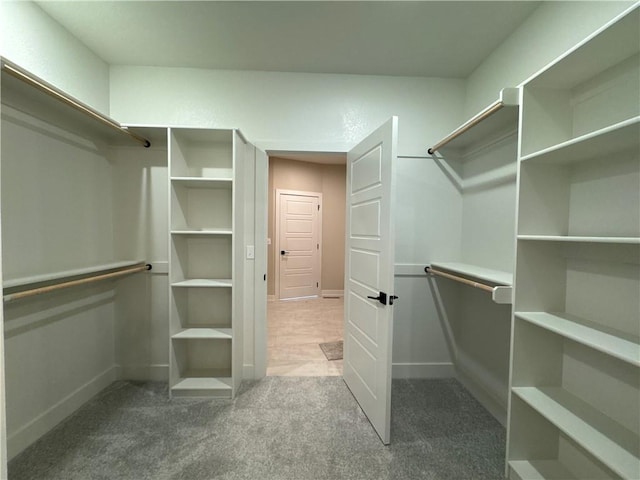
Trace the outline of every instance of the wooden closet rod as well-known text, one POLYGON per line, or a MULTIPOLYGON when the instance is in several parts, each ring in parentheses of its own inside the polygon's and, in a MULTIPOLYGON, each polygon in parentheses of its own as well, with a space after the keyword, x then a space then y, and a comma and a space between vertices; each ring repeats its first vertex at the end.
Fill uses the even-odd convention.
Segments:
POLYGON ((127 136, 140 143, 147 149, 151 144, 149 140, 131 131, 127 128, 122 126, 117 122, 75 99, 58 89, 9 61, 3 58, 1 62, 3 71, 59 101, 105 125, 127 136))
POLYGON ((31 289, 9 294, 3 296, 3 302, 7 303, 12 301, 50 292, 66 288, 93 283, 104 280, 111 279, 147 270, 151 270, 152 266, 149 264, 140 264, 123 268, 116 271, 104 274, 97 274, 79 279, 68 281, 31 289))
POLYGON ((506 105, 501 101, 497 101, 489 106, 484 110, 454 131, 450 134, 428 149, 428 154, 433 155, 438 150, 456 138, 501 109, 506 105))
POLYGON ((477 282, 461 277, 437 270, 427 265, 424 270, 428 274, 436 275, 462 283, 488 292, 493 293, 495 287, 490 286, 482 283, 477 282))

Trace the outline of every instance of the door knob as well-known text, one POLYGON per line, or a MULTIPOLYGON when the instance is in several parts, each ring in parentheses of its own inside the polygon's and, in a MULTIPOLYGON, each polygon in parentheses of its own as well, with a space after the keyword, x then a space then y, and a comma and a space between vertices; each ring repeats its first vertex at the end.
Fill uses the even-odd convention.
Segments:
POLYGON ((281 250, 280 253, 281 255, 285 255, 285 254, 289 253, 289 252, 285 250, 281 250))

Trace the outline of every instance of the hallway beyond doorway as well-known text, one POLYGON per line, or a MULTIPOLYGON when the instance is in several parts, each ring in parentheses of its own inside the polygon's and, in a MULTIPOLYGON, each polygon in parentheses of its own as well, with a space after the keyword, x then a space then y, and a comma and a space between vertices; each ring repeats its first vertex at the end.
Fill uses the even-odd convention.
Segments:
POLYGON ((342 376, 343 359, 328 361, 319 346, 320 343, 339 341, 343 339, 343 298, 318 298, 301 300, 268 302, 267 310, 268 324, 268 353, 267 376, 342 376))

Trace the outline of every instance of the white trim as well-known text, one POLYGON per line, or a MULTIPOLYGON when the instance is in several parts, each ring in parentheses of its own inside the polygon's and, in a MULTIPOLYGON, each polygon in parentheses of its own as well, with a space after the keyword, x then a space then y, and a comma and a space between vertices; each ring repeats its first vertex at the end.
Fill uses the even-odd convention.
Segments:
POLYGON ((116 380, 116 366, 109 368, 86 383, 15 431, 8 435, 7 442, 9 460, 13 458, 60 423, 93 397, 116 380))
POLYGON ((278 253, 280 250, 280 217, 281 195, 290 195, 317 198, 318 204, 320 208, 316 217, 318 225, 318 243, 320 247, 318 251, 317 267, 318 277, 318 284, 316 296, 319 295, 322 287, 321 283, 322 267, 322 216, 323 212, 322 203, 322 193, 318 192, 302 191, 276 188, 275 191, 274 234, 275 239, 274 250, 274 272, 275 299, 281 299, 280 294, 280 263, 278 253))
POLYGON ((256 370, 256 366, 251 364, 244 364, 243 367, 243 371, 242 376, 243 380, 256 379, 255 374, 256 370))
POLYGON ((392 378, 412 379, 427 378, 456 378, 456 371, 452 362, 444 362, 442 363, 392 363, 392 378))
MULTIPOLYGON (((268 276, 268 248, 267 239, 268 235, 269 159, 265 152, 255 147, 254 192, 254 236, 255 248, 254 271, 254 320, 253 343, 253 357, 254 365, 250 377, 244 372, 243 378, 263 378, 266 374, 268 353, 267 338, 267 302, 270 296, 266 294, 268 285, 266 274, 268 276)), ((250 332, 245 331, 245 338, 251 338, 250 332)), ((245 346, 245 352, 247 352, 248 346, 245 346)), ((242 371, 247 371, 245 366, 242 371)))
POLYGON ((344 290, 322 290, 321 293, 321 297, 324 298, 337 298, 344 297, 344 290))

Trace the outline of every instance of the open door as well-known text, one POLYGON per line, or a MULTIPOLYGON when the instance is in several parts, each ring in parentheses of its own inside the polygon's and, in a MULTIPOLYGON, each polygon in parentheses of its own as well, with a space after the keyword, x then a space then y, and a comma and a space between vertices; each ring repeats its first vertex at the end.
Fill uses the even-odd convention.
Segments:
POLYGON ((390 430, 391 384, 394 269, 394 227, 392 214, 393 176, 393 167, 397 154, 397 117, 393 117, 347 154, 347 197, 345 262, 344 355, 343 374, 344 380, 384 444, 390 444, 390 430))

